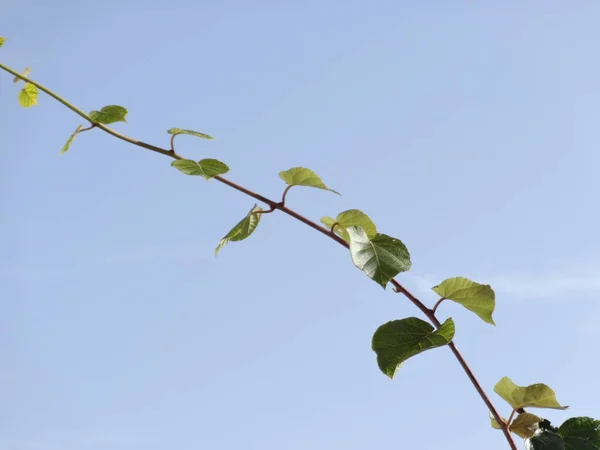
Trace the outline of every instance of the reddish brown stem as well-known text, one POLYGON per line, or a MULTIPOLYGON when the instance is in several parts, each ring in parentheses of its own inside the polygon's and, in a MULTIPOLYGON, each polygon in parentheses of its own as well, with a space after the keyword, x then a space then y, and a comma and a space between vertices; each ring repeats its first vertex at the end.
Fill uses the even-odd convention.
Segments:
MULTIPOLYGON (((269 206, 269 212, 279 210, 332 239, 348 249, 348 243, 338 236, 331 230, 321 226, 309 219, 290 209, 285 206, 285 201, 287 193, 292 186, 288 186, 284 191, 281 202, 276 202, 220 176, 215 176, 216 180, 269 206)), ((174 152, 174 134, 171 138, 171 146, 169 150, 136 140, 115 131, 105 125, 93 122, 87 114, 53 92, 31 79, 26 80, 90 122, 92 126, 101 129, 117 138, 140 147, 180 160, 185 159, 174 152)), ((507 425, 503 421, 454 343, 450 342, 449 347, 494 418, 500 426, 512 450, 517 450, 507 425)), ((395 292, 401 293, 405 296, 438 328, 442 325, 435 316, 435 312, 427 307, 396 280, 392 278, 391 282, 395 292)), ((20 74, 1 64, 0 68, 22 79, 26 79, 20 74)))

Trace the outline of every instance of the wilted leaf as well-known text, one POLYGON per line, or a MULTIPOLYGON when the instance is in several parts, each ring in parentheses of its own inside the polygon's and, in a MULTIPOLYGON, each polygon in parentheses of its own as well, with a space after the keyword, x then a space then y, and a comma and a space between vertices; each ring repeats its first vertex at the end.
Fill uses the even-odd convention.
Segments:
POLYGON ((356 209, 352 209, 339 213, 336 219, 326 216, 321 218, 321 222, 326 226, 330 228, 337 222, 334 232, 347 242, 350 242, 350 238, 346 229, 351 226, 359 226, 364 230, 369 238, 373 238, 377 233, 376 225, 373 222, 368 215, 361 211, 356 209))
POLYGON ((341 195, 336 191, 327 187, 319 176, 313 171, 311 169, 299 167, 295 167, 285 171, 281 171, 279 174, 280 178, 290 186, 307 186, 329 191, 341 195))
POLYGON ((565 450, 565 444, 562 438, 557 434, 553 432, 545 430, 539 429, 534 434, 534 436, 525 440, 525 446, 527 450, 565 450))
POLYGON ((410 317, 404 319, 392 321, 382 325, 375 332, 372 341, 372 349, 377 355, 378 366, 383 373, 393 379, 396 372, 403 363, 411 357, 428 350, 446 345, 453 339, 455 331, 454 323, 451 318, 447 319, 437 331, 432 325, 416 317, 410 317))
POLYGON ((70 136, 62 148, 60 152, 61 153, 66 153, 69 149, 75 137, 79 132, 82 128, 82 125, 79 125, 76 129, 70 136))
POLYGON ((216 159, 203 159, 197 162, 190 160, 177 160, 172 162, 171 165, 187 175, 201 176, 205 179, 208 180, 214 177, 228 172, 229 168, 227 165, 216 159))
POLYGON ((559 405, 556 399, 554 391, 546 385, 540 383, 527 386, 517 386, 509 377, 504 377, 494 386, 494 391, 515 409, 530 407, 557 409, 563 410, 569 407, 559 405))
POLYGON ((37 101, 38 91, 37 87, 30 83, 26 83, 24 87, 20 91, 18 99, 20 104, 25 108, 37 105, 37 101))
POLYGON ((525 412, 518 415, 512 422, 509 427, 510 430, 522 438, 529 438, 533 436, 538 424, 542 419, 535 415, 527 412, 525 412))
POLYGON ((100 111, 95 110, 90 112, 89 116, 92 121, 96 123, 105 124, 105 125, 117 122, 126 122, 126 116, 128 113, 127 109, 121 106, 115 105, 104 106, 100 111))
POLYGON ((246 239, 254 232, 260 221, 262 214, 261 215, 262 208, 254 205, 250 212, 227 233, 227 235, 222 238, 215 250, 215 256, 217 255, 221 248, 231 241, 240 241, 246 239))
POLYGON ((494 292, 490 286, 477 283, 463 277, 445 279, 442 283, 432 288, 432 290, 442 297, 460 304, 473 312, 486 322, 495 325, 492 316, 495 306, 495 296, 494 292))
POLYGON ((388 282, 398 274, 409 270, 411 266, 410 255, 405 245, 398 239, 382 234, 377 234, 370 240, 367 234, 361 227, 352 226, 347 228, 350 240, 349 247, 352 259, 356 267, 364 272, 372 279, 379 284, 385 289, 388 282))
POLYGON ((168 130, 167 129, 167 133, 174 135, 184 134, 189 135, 195 136, 201 138, 210 140, 214 139, 213 137, 207 134, 191 130, 182 129, 178 128, 172 128, 168 130))

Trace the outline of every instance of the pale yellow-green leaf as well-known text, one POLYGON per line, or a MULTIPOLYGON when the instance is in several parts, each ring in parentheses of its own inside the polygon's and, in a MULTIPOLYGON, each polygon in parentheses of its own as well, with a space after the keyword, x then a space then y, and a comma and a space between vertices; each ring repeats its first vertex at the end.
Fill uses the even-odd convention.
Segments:
POLYGON ((26 108, 37 105, 37 101, 38 91, 37 87, 30 83, 26 83, 24 87, 20 91, 18 99, 21 106, 26 108))
POLYGON ((540 383, 527 386, 518 386, 509 377, 504 377, 494 386, 494 391, 515 409, 531 407, 565 410, 569 406, 563 406, 558 403, 554 391, 546 385, 540 383))
POLYGON ((538 423, 543 419, 533 414, 525 412, 516 417, 509 426, 510 431, 516 434, 520 437, 524 439, 532 437, 536 428, 538 423))
POLYGON ((79 125, 75 130, 70 136, 62 148, 60 152, 62 155, 62 153, 66 153, 69 149, 70 146, 74 139, 81 129, 83 125, 79 125))
POLYGON ((4 37, 0 37, 0 47, 2 47, 6 40, 6 38, 4 37))
POLYGON ((285 171, 281 171, 279 174, 280 178, 290 186, 303 186, 312 187, 333 192, 340 195, 338 192, 326 186, 320 177, 315 172, 310 169, 301 167, 296 167, 285 171))
POLYGON ((353 226, 359 226, 364 230, 369 238, 373 238, 377 234, 377 230, 376 226, 367 214, 357 209, 351 209, 339 213, 335 219, 327 216, 321 218, 321 221, 326 227, 331 228, 335 224, 334 232, 347 242, 350 242, 350 238, 346 228, 353 226))
POLYGON ((460 304, 466 308, 473 312, 486 322, 495 325, 492 317, 495 307, 495 293, 489 285, 480 284, 463 277, 445 279, 442 283, 432 288, 432 290, 442 297, 460 304))
MULTIPOLYGON (((26 77, 31 73, 31 69, 30 68, 26 68, 22 73, 22 76, 26 77)), ((15 83, 19 83, 17 82, 22 81, 21 78, 17 77, 14 77, 13 82, 15 83)))

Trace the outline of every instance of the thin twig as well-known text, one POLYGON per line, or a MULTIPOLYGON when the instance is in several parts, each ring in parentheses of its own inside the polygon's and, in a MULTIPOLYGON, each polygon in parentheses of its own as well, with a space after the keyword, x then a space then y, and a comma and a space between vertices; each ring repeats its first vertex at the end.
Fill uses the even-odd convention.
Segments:
POLYGON ((445 297, 441 297, 436 303, 432 309, 432 312, 435 313, 438 307, 446 298, 445 297))
MULTIPOLYGON (((117 132, 106 126, 92 121, 88 115, 55 93, 36 82, 1 64, 0 68, 25 81, 30 83, 91 123, 92 127, 96 127, 117 138, 129 143, 178 160, 185 159, 173 152, 173 145, 171 137, 171 149, 167 150, 132 138, 117 132)), ((232 188, 268 205, 270 209, 268 212, 279 210, 312 228, 327 236, 346 248, 349 248, 349 244, 331 230, 321 226, 284 205, 287 193, 292 186, 288 186, 284 191, 281 202, 276 202, 229 180, 221 176, 216 176, 214 179, 232 188)), ((507 425, 503 421, 468 365, 452 341, 448 345, 457 360, 494 418, 500 426, 512 450, 518 450, 513 440, 507 425)), ((436 317, 433 310, 429 309, 419 300, 396 280, 392 278, 391 283, 395 292, 401 293, 411 301, 438 329, 442 325, 436 317)))
POLYGON ((294 185, 288 185, 284 191, 282 195, 282 199, 281 202, 282 206, 285 206, 286 197, 288 192, 293 186, 294 185))

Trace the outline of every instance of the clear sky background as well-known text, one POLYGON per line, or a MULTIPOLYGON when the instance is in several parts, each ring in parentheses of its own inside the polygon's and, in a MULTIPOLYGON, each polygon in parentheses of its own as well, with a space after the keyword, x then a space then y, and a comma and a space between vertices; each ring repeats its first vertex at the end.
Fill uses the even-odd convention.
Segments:
MULTIPOLYGON (((398 278, 430 307, 437 299, 429 287, 459 274, 497 289, 496 328, 450 302, 439 309, 441 319, 451 315, 458 325, 455 341, 504 415, 510 411, 491 390, 500 377, 509 376, 518 384, 547 383, 570 411, 541 413, 557 423, 572 415, 600 416, 597 331, 600 314, 599 166, 600 125, 600 4, 596 1, 298 1, 144 2, 131 0, 92 2, 22 0, 1 6, 0 35, 10 38, 0 51, 0 61, 20 70, 32 66, 31 76, 87 111, 117 103, 129 108, 128 123, 113 127, 138 139, 167 147, 169 127, 191 128, 215 135, 214 142, 178 137, 178 152, 190 158, 216 157, 231 165, 230 179, 277 199, 285 187, 277 172, 296 166, 310 167, 343 196, 295 187, 287 204, 315 220, 353 207, 373 217, 380 231, 402 239, 411 251, 414 269, 398 278)), ((213 251, 219 240, 255 202, 221 184, 180 174, 165 157, 126 144, 98 131, 80 135, 65 156, 58 151, 81 119, 42 94, 37 108, 21 109, 11 75, 0 74, 0 191, 2 232, 0 236, 0 447, 7 450, 145 450, 212 449, 310 450, 394 448, 507 449, 500 432, 489 429, 488 412, 447 348, 436 349, 408 361, 392 382, 379 372, 370 344, 374 329, 388 320, 421 315, 404 297, 383 290, 354 267, 346 250, 283 214, 266 215, 252 239, 228 245, 216 259, 213 251)))

